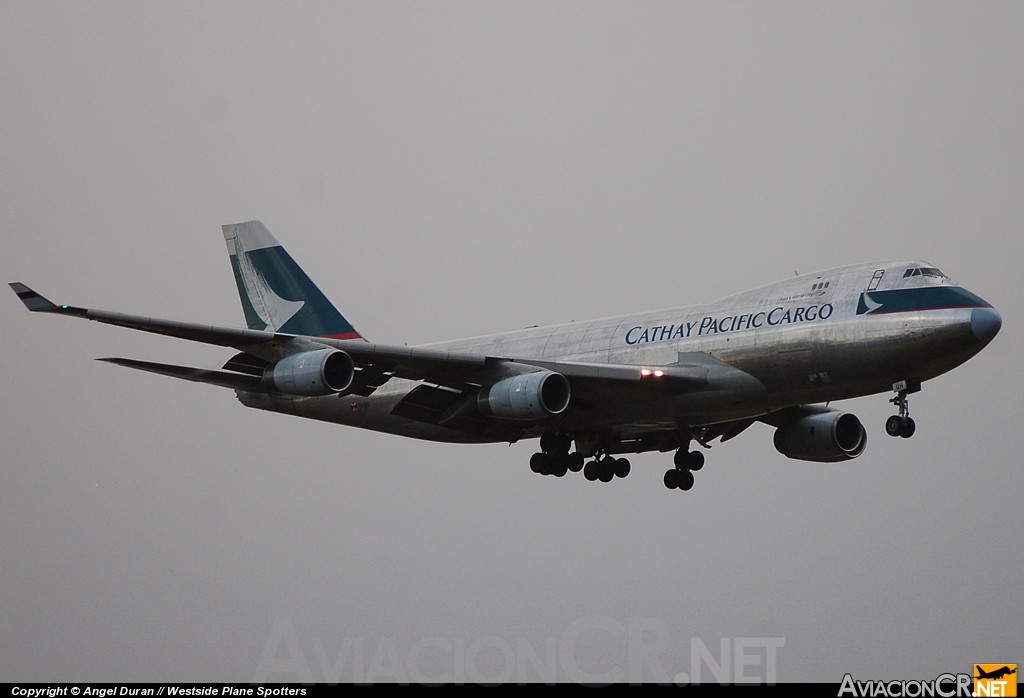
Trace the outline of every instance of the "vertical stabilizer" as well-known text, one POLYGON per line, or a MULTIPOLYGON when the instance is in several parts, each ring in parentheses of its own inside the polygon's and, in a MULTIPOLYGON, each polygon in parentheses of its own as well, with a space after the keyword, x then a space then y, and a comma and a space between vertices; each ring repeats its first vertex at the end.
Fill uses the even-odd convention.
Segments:
POLYGON ((357 339, 362 337, 322 293, 260 221, 250 221, 222 226, 231 264, 247 324, 250 329, 277 331, 285 333, 346 339, 357 339))

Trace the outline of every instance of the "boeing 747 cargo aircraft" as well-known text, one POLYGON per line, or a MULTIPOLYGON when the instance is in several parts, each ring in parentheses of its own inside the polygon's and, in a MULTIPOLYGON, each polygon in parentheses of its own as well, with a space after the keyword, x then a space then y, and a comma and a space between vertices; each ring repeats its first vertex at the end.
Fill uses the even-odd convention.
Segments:
POLYGON ((668 489, 690 490, 712 441, 727 442, 758 421, 775 427, 774 445, 785 457, 833 463, 862 455, 868 436, 858 417, 820 403, 892 391, 897 412, 884 424, 888 435, 907 438, 916 431, 907 400, 923 383, 965 362, 989 343, 1001 328, 1001 317, 994 308, 926 262, 907 260, 854 265, 788 279, 710 303, 416 346, 379 345, 364 338, 311 281, 261 222, 253 221, 222 227, 248 329, 238 329, 156 319, 52 303, 22 283, 10 284, 30 311, 72 316, 238 350, 218 371, 119 358, 100 360, 169 376, 231 388, 246 406, 421 439, 463 443, 510 442, 539 438, 539 450, 529 459, 533 472, 560 477, 582 470, 587 480, 607 482, 631 472, 625 453, 674 452, 673 465, 662 478, 668 489))

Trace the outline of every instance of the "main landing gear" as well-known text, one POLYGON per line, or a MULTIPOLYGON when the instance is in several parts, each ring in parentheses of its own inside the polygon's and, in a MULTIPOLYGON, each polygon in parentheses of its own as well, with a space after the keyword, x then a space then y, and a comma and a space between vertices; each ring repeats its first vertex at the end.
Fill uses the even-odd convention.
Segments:
POLYGON ((677 450, 674 456, 674 468, 666 471, 663 480, 665 486, 669 489, 678 489, 684 491, 690 490, 694 484, 694 477, 693 473, 703 468, 705 460, 703 452, 697 451, 690 451, 688 440, 677 450))
POLYGON ((631 470, 630 462, 624 458, 617 458, 607 453, 604 457, 597 456, 592 460, 586 463, 583 470, 585 478, 589 481, 600 481, 606 483, 617 477, 622 478, 627 477, 631 470))
MULTIPOLYGON (((541 436, 540 445, 541 451, 532 455, 530 461, 531 470, 539 474, 563 477, 569 472, 582 472, 587 481, 609 482, 616 478, 626 478, 631 470, 631 463, 625 458, 618 458, 608 452, 618 444, 609 447, 608 441, 594 440, 576 440, 577 451, 570 453, 573 443, 573 437, 564 433, 547 432, 541 436), (584 452, 592 455, 592 459, 585 462, 584 452)), ((707 432, 695 434, 684 432, 677 439, 673 438, 672 445, 680 444, 674 456, 674 467, 664 474, 664 484, 668 489, 690 490, 694 484, 694 473, 702 469, 705 463, 704 453, 690 450, 691 441, 695 440, 707 448, 707 432)))
POLYGON ((901 381, 893 385, 893 390, 898 394, 889 401, 899 408, 899 414, 891 416, 886 420, 885 428, 888 435, 895 437, 910 438, 916 432, 916 424, 909 414, 908 394, 920 391, 920 382, 901 381))
POLYGON ((530 461, 531 470, 538 474, 562 477, 569 472, 578 472, 582 470, 587 481, 609 482, 616 477, 623 478, 629 474, 631 469, 630 462, 624 458, 616 458, 610 454, 599 452, 588 462, 584 463, 584 456, 578 452, 569 453, 573 440, 569 435, 547 432, 540 439, 541 452, 533 454, 530 461))
POLYGON ((536 473, 544 475, 552 475, 558 477, 563 477, 569 472, 579 472, 583 467, 583 457, 577 453, 568 453, 572 443, 570 436, 548 432, 541 437, 541 452, 533 454, 530 461, 531 470, 536 473))

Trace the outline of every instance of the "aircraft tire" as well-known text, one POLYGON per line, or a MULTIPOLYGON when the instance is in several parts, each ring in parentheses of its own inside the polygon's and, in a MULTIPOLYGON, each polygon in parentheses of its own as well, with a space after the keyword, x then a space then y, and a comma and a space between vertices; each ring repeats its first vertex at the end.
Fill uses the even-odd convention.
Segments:
POLYGON ((899 436, 903 438, 909 438, 913 436, 916 430, 916 424, 912 418, 908 417, 902 420, 899 436))
POLYGON ((539 452, 532 455, 530 461, 530 467, 533 473, 542 474, 545 470, 545 458, 544 454, 539 452))
POLYGON ((694 451, 687 454, 687 469, 695 472, 701 470, 705 463, 705 458, 703 453, 699 451, 694 451))
POLYGON ((578 453, 572 453, 567 456, 567 469, 571 472, 577 473, 584 468, 584 459, 582 455, 578 453))
POLYGON ((679 471, 679 477, 678 488, 683 491, 688 491, 694 486, 694 477, 691 471, 679 471))
POLYGON ((663 482, 666 488, 671 489, 677 489, 679 482, 679 475, 681 471, 677 469, 670 469, 665 472, 663 479, 663 482))
POLYGON ((885 427, 886 433, 890 436, 895 437, 900 436, 903 429, 903 419, 897 415, 893 415, 886 420, 885 427))
POLYGON ((620 458, 615 461, 613 471, 616 478, 624 478, 629 475, 631 468, 630 462, 624 458, 620 458))

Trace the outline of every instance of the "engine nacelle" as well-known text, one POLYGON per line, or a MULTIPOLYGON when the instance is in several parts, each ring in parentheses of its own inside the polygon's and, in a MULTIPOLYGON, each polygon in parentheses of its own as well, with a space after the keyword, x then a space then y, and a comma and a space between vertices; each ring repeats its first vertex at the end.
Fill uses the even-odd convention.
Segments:
POLYGON ((819 462, 836 462, 848 460, 858 457, 865 449, 867 442, 867 433, 859 419, 853 414, 830 410, 822 413, 805 416, 777 429, 774 436, 774 443, 777 451, 790 458, 819 462))
POLYGON ((538 371, 504 379, 481 391, 478 398, 478 405, 483 413, 500 418, 514 420, 535 420, 562 413, 569 404, 571 392, 568 380, 559 373, 548 371, 538 371))
POLYGON ((319 350, 297 353, 286 357, 265 369, 264 380, 276 390, 284 394, 300 396, 323 396, 342 392, 350 386, 354 377, 355 369, 354 362, 348 354, 336 349, 325 348, 319 350))

